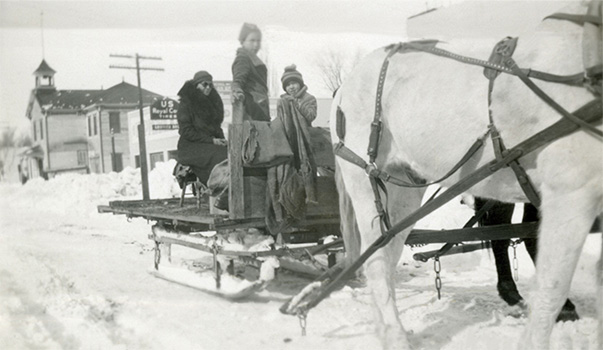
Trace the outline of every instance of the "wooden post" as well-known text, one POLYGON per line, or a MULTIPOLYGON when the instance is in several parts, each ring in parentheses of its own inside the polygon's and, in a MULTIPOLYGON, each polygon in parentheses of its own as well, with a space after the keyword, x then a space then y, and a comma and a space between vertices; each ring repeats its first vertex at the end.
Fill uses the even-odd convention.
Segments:
POLYGON ((245 201, 244 195, 242 155, 243 133, 243 127, 244 107, 242 101, 233 101, 233 114, 232 123, 229 127, 229 150, 228 154, 229 158, 230 176, 229 205, 229 215, 230 219, 240 219, 245 217, 244 205, 245 201))

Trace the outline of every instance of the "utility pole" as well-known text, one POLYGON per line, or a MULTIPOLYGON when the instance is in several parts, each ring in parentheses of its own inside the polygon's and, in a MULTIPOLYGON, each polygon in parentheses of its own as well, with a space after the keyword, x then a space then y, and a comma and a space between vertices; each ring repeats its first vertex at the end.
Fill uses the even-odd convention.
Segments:
POLYGON ((162 60, 161 57, 142 56, 137 53, 134 56, 130 55, 123 55, 111 54, 110 57, 126 58, 131 59, 135 59, 135 67, 127 66, 110 65, 110 68, 119 69, 128 69, 130 70, 135 69, 137 73, 137 78, 139 94, 139 101, 140 123, 138 128, 139 144, 139 148, 143 196, 143 200, 149 200, 150 198, 149 194, 148 173, 147 158, 144 121, 143 104, 140 71, 145 70, 164 71, 164 68, 140 67, 140 59, 155 60, 162 60))

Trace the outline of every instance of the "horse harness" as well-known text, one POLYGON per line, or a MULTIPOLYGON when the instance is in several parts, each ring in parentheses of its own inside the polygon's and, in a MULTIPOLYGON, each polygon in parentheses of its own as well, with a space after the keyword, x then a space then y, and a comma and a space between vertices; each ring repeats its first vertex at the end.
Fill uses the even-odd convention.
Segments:
MULTIPOLYGON (((508 151, 494 122, 491 109, 491 96, 496 78, 502 73, 516 76, 539 97, 565 118, 570 120, 584 130, 599 138, 603 137, 601 130, 568 112, 537 86, 530 78, 573 86, 587 87, 599 100, 601 96, 601 84, 602 66, 585 67, 585 72, 571 75, 557 75, 530 69, 519 68, 512 56, 519 39, 508 37, 496 44, 488 61, 462 56, 436 47, 437 40, 425 40, 394 44, 387 47, 388 52, 382 64, 379 76, 376 97, 374 118, 372 122, 367 153, 369 157, 368 163, 361 157, 345 146, 345 116, 339 105, 336 112, 336 131, 340 140, 334 147, 334 153, 343 159, 363 168, 369 178, 374 195, 376 208, 380 219, 382 232, 389 230, 391 225, 387 211, 383 206, 379 189, 387 195, 385 182, 404 187, 417 188, 439 183, 451 176, 465 164, 484 144, 489 134, 494 149, 496 160, 500 161, 508 155, 508 151), (475 141, 454 167, 438 180, 428 182, 418 176, 409 167, 403 170, 410 181, 393 176, 378 168, 375 163, 381 136, 382 123, 381 118, 383 89, 390 59, 397 53, 418 52, 424 52, 458 61, 467 64, 484 67, 484 75, 489 80, 488 91, 489 126, 487 132, 475 141)), ((506 163, 504 167, 511 167, 523 191, 530 202, 538 208, 540 204, 540 197, 527 173, 520 163, 518 157, 506 163)), ((564 14, 555 14, 546 18, 566 20, 582 24, 587 23, 601 26, 601 18, 590 15, 583 16, 564 14)))
MULTIPOLYGON (((338 106, 336 117, 336 132, 340 140, 334 147, 334 154, 364 169, 370 180, 375 196, 375 202, 380 219, 382 234, 360 256, 345 267, 337 265, 318 277, 313 284, 320 282, 320 286, 309 295, 306 301, 297 301, 295 307, 291 308, 292 299, 280 308, 282 313, 297 315, 304 324, 308 311, 316 306, 356 271, 370 256, 390 242, 396 235, 471 187, 504 167, 511 166, 519 180, 528 198, 533 202, 539 203, 536 191, 517 160, 522 156, 562 137, 569 135, 580 128, 601 137, 601 131, 593 127, 590 123, 599 123, 603 117, 601 93, 601 67, 586 67, 585 73, 563 76, 519 68, 511 57, 517 40, 506 38, 496 46, 489 62, 454 54, 435 47, 436 41, 424 41, 395 44, 387 47, 388 53, 381 68, 377 89, 375 113, 371 128, 368 150, 369 163, 344 145, 345 119, 343 111, 338 106), (501 72, 517 76, 542 99, 564 116, 557 122, 509 149, 506 149, 492 121, 487 132, 476 141, 458 163, 440 179, 429 183, 415 175, 411 169, 405 170, 409 181, 392 176, 375 166, 381 131, 381 101, 385 79, 390 58, 395 54, 410 51, 422 51, 456 60, 465 63, 484 67, 486 77, 490 80, 489 91, 491 92, 494 80, 501 72), (495 145, 496 158, 455 183, 438 196, 433 195, 425 204, 399 222, 392 226, 382 203, 379 189, 383 190, 386 195, 385 182, 407 187, 423 187, 440 182, 449 177, 465 164, 482 146, 488 134, 495 145), (586 86, 597 95, 594 99, 571 114, 557 104, 533 83, 530 78, 576 86, 586 86)), ((601 23, 600 17, 578 16, 570 15, 572 21, 582 21, 582 23, 601 23)), ((479 220, 479 212, 471 220, 479 220)), ((565 20, 563 14, 554 14, 559 16, 565 20)))

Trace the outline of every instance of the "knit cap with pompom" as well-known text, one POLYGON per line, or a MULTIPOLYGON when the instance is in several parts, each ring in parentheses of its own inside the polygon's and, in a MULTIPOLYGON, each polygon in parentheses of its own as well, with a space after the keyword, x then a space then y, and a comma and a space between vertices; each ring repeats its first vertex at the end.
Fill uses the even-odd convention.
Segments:
POLYGON ((292 81, 297 81, 300 85, 302 87, 305 85, 303 79, 303 78, 300 72, 296 70, 296 66, 297 65, 293 64, 286 67, 285 68, 284 72, 281 79, 283 89, 286 90, 286 86, 292 81))

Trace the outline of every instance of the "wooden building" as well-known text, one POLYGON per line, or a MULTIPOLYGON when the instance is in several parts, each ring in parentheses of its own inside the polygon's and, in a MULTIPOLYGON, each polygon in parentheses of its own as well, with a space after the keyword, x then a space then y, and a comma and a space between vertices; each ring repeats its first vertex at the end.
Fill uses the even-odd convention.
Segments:
MULTIPOLYGON (((127 112, 138 108, 138 88, 124 81, 106 90, 56 90, 54 76, 56 72, 43 60, 34 73, 35 79, 35 86, 30 95, 26 115, 30 119, 33 147, 38 152, 31 152, 26 160, 29 177, 41 176, 45 178, 52 177, 64 172, 93 173, 107 173, 113 171, 121 171, 124 163, 123 158, 128 159, 129 150, 127 112)), ((162 99, 161 95, 143 89, 143 104, 148 105, 155 99, 162 99)))

